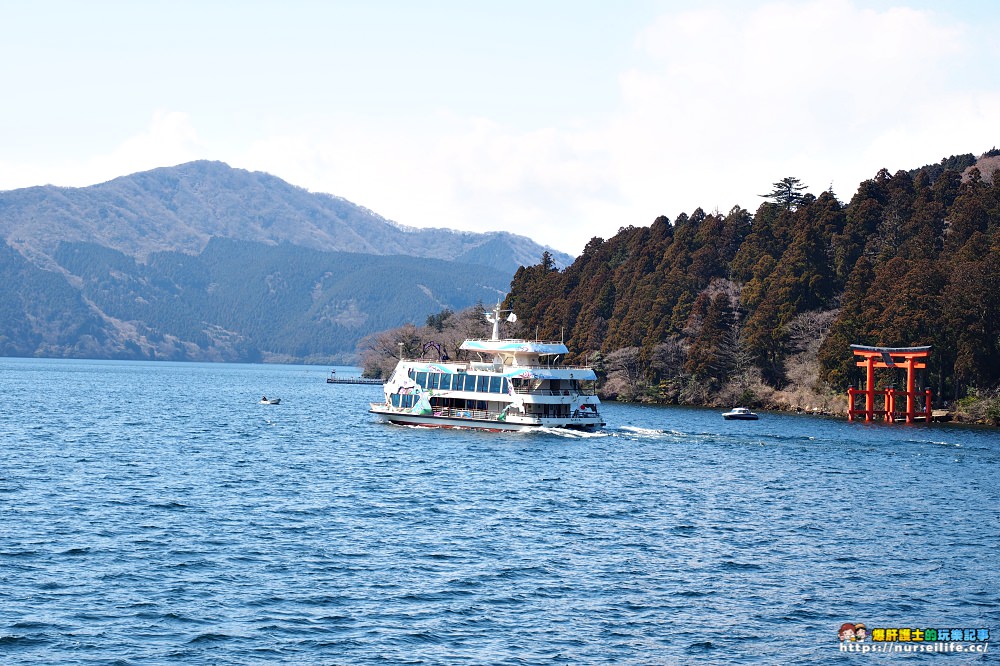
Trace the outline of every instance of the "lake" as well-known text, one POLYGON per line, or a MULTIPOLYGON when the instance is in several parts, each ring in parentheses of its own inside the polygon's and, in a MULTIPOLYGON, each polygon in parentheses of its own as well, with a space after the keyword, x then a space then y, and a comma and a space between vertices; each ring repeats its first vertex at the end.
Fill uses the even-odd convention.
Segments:
MULTIPOLYGON (((764 412, 756 422, 723 421, 718 410, 604 404, 606 430, 590 434, 552 431, 504 434, 406 428, 380 423, 367 412, 369 401, 381 400, 381 386, 326 384, 327 368, 308 366, 0 359, 0 385, 6 395, 0 425, 0 662, 31 664, 577 664, 885 663, 899 655, 857 655, 841 650, 837 632, 845 622, 873 629, 964 629, 1000 631, 1000 431, 953 425, 868 425, 821 417, 764 412), (257 404, 264 395, 281 398, 281 405, 257 404)), ((957 655, 949 663, 995 663, 994 653, 957 655)), ((920 663, 941 655, 914 652, 906 663, 920 663)), ((914 642, 873 643, 870 637, 859 646, 914 646, 914 642)))

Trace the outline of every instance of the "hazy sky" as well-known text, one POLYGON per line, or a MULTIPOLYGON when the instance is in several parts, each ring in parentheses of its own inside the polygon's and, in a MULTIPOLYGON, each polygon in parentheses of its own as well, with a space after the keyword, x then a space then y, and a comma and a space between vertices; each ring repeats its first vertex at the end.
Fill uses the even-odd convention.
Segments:
POLYGON ((793 174, 817 194, 831 186, 843 200, 878 171, 914 168, 957 153, 982 153, 1000 142, 1000 3, 857 0, 778 2, 612 0, 431 0, 83 2, 0 2, 0 190, 45 184, 84 186, 143 170, 206 158, 272 174, 312 191, 336 194, 405 225, 516 232, 576 254, 592 236, 611 237, 621 226, 650 224, 657 216, 745 207, 754 212, 773 182, 793 174))

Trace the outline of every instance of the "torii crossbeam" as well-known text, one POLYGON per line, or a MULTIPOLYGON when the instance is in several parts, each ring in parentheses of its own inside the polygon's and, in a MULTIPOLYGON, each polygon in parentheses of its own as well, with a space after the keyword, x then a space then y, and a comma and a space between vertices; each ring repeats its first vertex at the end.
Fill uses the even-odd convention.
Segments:
POLYGON ((930 388, 918 393, 915 387, 915 370, 926 369, 926 363, 921 361, 930 355, 930 346, 903 348, 851 345, 854 354, 861 358, 855 365, 866 368, 866 381, 864 389, 856 389, 852 387, 848 389, 849 404, 848 415, 851 422, 863 414, 866 422, 883 419, 888 422, 905 419, 906 423, 912 423, 918 418, 923 418, 929 424, 932 416, 930 388), (875 390, 874 373, 875 368, 899 368, 907 370, 907 382, 905 391, 889 388, 881 390, 875 390), (855 404, 857 395, 865 395, 865 409, 857 409, 855 404), (884 395, 884 409, 875 409, 875 395, 884 395), (906 396, 906 412, 897 410, 897 399, 906 396), (920 397, 926 408, 921 411, 915 409, 920 397))

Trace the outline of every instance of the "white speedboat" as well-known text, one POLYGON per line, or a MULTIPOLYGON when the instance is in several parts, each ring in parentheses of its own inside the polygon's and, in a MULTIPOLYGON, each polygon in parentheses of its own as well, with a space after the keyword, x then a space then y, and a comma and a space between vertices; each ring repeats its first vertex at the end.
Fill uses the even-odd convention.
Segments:
POLYGON ((744 407, 736 407, 727 412, 722 414, 723 418, 727 420, 756 420, 759 418, 757 414, 753 412, 749 409, 744 407))
POLYGON ((280 404, 281 398, 268 398, 265 396, 261 399, 259 404, 265 404, 276 405, 280 404))
MULTIPOLYGON (((515 431, 547 427, 595 430, 605 425, 599 411, 600 402, 596 394, 596 374, 590 367, 561 365, 558 360, 568 352, 564 343, 499 338, 501 312, 499 304, 486 316, 493 325, 492 338, 467 340, 459 347, 479 360, 452 361, 444 357, 437 360, 415 359, 400 360, 390 378, 384 385, 385 402, 371 403, 370 411, 385 422, 407 425, 449 428, 465 428, 495 431, 515 431)), ((512 312, 506 320, 510 322, 517 321, 512 312)))

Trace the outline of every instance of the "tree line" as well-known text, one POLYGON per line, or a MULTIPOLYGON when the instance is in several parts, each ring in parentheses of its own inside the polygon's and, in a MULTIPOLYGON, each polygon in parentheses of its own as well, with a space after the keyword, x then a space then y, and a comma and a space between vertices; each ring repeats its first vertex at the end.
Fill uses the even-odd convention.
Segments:
MULTIPOLYGON (((796 177, 779 180, 754 214, 737 206, 726 213, 697 211, 671 219, 659 217, 648 227, 622 227, 611 239, 593 238, 574 263, 561 272, 544 256, 539 264, 518 269, 504 305, 518 312, 521 333, 566 340, 577 361, 597 362, 607 378, 605 392, 625 399, 698 404, 746 403, 786 407, 798 400, 821 400, 860 381, 850 344, 902 347, 931 344, 932 354, 923 381, 941 401, 995 393, 1000 383, 1000 170, 982 174, 971 155, 947 158, 941 164, 893 174, 884 169, 862 184, 847 204, 829 190, 814 197, 796 177)), ((982 157, 996 157, 995 149, 982 157)))

